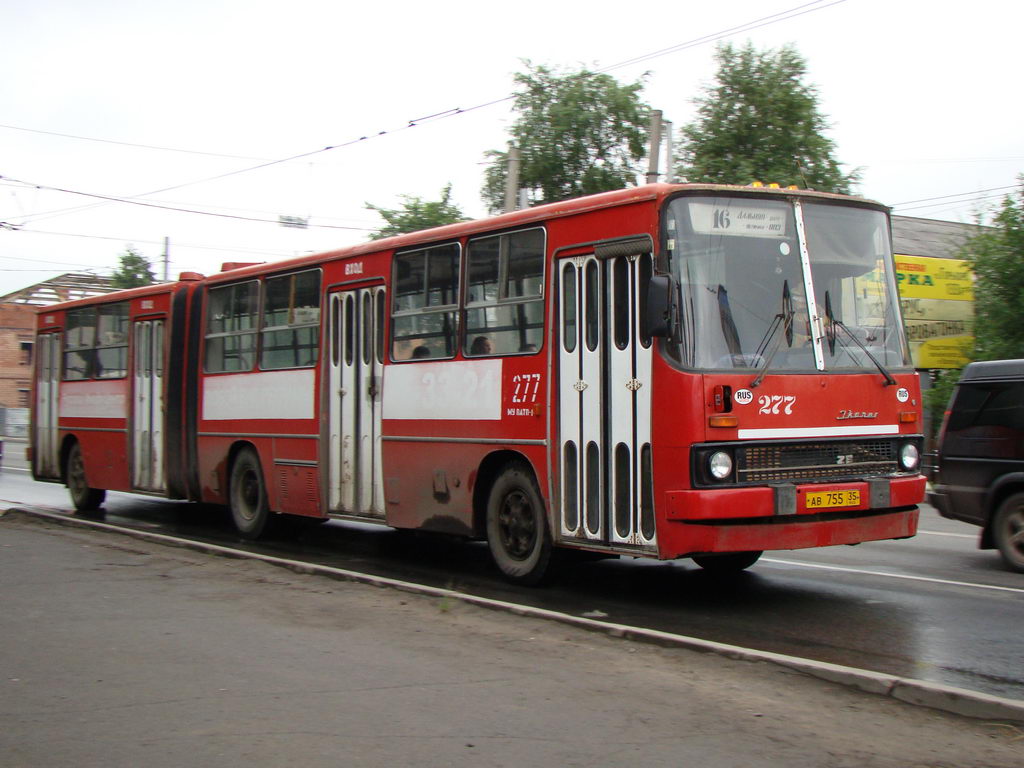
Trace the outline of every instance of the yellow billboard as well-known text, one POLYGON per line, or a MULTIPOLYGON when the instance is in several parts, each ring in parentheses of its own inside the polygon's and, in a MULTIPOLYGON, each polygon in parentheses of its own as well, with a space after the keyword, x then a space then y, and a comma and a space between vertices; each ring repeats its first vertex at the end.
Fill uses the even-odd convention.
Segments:
POLYGON ((968 261, 964 260, 912 256, 895 254, 896 274, 904 320, 915 368, 959 368, 969 362, 968 355, 973 346, 973 275, 968 261))

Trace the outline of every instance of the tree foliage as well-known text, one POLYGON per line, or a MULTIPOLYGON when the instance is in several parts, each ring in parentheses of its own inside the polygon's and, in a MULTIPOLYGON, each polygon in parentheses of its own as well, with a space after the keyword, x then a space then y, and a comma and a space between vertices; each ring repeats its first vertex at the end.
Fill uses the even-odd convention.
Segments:
MULTIPOLYGON (((526 71, 515 74, 516 90, 514 106, 516 117, 511 129, 510 143, 521 150, 519 188, 526 190, 530 204, 547 203, 593 193, 622 188, 636 184, 648 130, 649 108, 641 99, 642 81, 622 85, 612 77, 583 69, 563 74, 547 67, 525 61, 526 71)), ((491 163, 486 170, 482 197, 492 213, 503 209, 509 151, 492 150, 485 154, 491 163)))
POLYGON ((112 274, 111 283, 113 287, 122 289, 150 285, 156 281, 150 262, 135 248, 128 246, 119 257, 119 268, 112 274))
POLYGON ((407 195, 400 196, 404 202, 400 208, 390 209, 367 203, 365 207, 376 212, 385 220, 386 225, 370 235, 371 239, 378 239, 468 220, 459 208, 451 202, 451 183, 441 190, 441 199, 436 201, 427 201, 417 196, 407 195))
MULTIPOLYGON (((980 231, 963 245, 960 256, 971 262, 975 278, 974 295, 974 348, 970 355, 971 360, 1024 359, 1024 314, 1020 309, 1024 304, 1024 175, 1021 175, 1019 190, 1005 197, 991 227, 980 231)), ((933 425, 938 426, 953 389, 961 374, 961 370, 948 370, 941 373, 931 389, 926 394, 926 404, 933 416, 933 425)))
POLYGON ((857 182, 857 173, 844 174, 834 156, 835 144, 823 134, 828 126, 818 107, 816 88, 805 83, 806 62, 792 45, 776 50, 758 51, 749 43, 738 49, 729 44, 718 45, 715 57, 719 66, 715 82, 696 98, 697 119, 682 128, 681 160, 676 173, 691 182, 746 184, 756 181, 773 182, 823 191, 849 193, 851 184, 857 182))
POLYGON ((1024 274, 1024 174, 1020 178, 1021 186, 1015 193, 1006 197, 990 228, 972 237, 965 245, 966 258, 970 259, 975 277, 975 341, 974 360, 1024 358, 1024 274))

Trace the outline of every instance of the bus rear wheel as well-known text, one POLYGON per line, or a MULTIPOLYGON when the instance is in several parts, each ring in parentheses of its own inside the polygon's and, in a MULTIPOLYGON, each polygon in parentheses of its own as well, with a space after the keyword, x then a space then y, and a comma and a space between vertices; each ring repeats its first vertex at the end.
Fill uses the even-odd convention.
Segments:
POLYGON ((697 565, 710 572, 720 574, 738 573, 752 566, 760 557, 764 553, 761 551, 742 552, 722 554, 697 555, 692 558, 697 565))
POLYGON ((552 546, 543 503, 532 472, 526 465, 516 462, 508 466, 497 479, 491 489, 488 501, 486 519, 488 544, 494 562, 508 580, 525 585, 537 585, 545 578, 551 558, 552 546))
POLYGON ((76 441, 70 448, 67 455, 65 469, 66 483, 74 506, 77 511, 84 512, 95 511, 100 507, 105 499, 106 491, 102 489, 93 488, 89 486, 80 446, 76 441))
POLYGON ((257 539, 266 531, 270 518, 269 502, 258 455, 250 448, 245 448, 238 454, 233 464, 230 479, 229 503, 234 525, 243 538, 252 540, 257 539))

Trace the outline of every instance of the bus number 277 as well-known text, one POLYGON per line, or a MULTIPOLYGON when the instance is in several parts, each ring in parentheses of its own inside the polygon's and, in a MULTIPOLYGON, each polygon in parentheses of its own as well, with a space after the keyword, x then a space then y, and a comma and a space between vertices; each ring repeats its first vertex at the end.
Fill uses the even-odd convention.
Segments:
POLYGON ((531 374, 518 374, 512 377, 512 382, 515 387, 512 398, 513 403, 535 403, 541 379, 541 373, 533 373, 531 374))

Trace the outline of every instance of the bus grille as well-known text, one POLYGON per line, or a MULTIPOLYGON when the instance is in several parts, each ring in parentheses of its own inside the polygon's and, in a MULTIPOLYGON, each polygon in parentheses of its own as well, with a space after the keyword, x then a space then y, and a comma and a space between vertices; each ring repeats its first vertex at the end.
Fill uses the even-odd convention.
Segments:
POLYGON ((899 471, 897 444, 894 440, 855 441, 758 445, 746 445, 739 447, 736 453, 737 477, 739 483, 762 483, 780 481, 837 480, 875 475, 893 474, 899 471))

